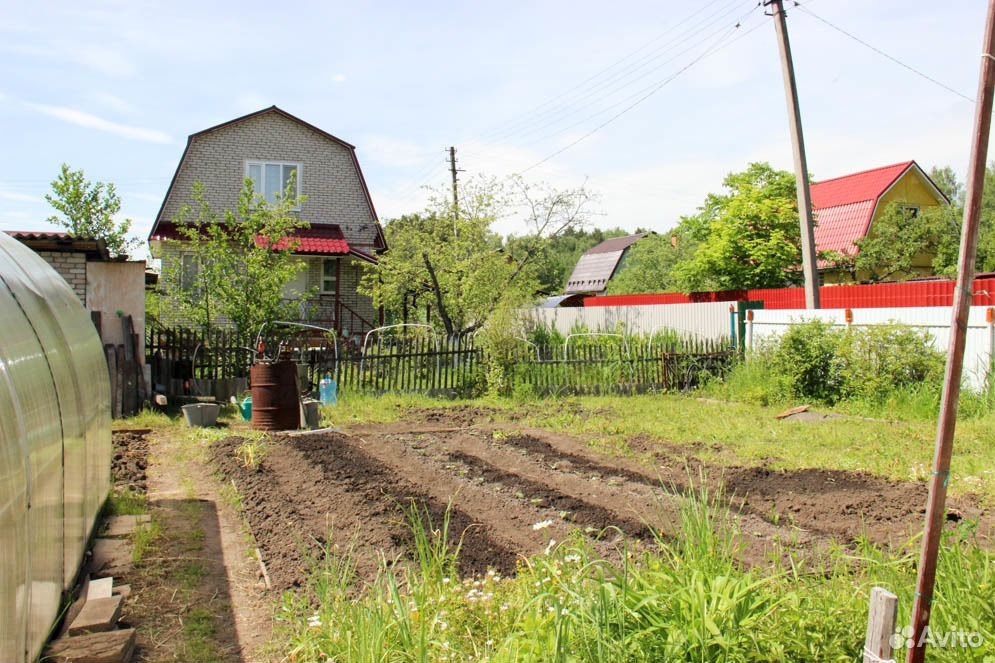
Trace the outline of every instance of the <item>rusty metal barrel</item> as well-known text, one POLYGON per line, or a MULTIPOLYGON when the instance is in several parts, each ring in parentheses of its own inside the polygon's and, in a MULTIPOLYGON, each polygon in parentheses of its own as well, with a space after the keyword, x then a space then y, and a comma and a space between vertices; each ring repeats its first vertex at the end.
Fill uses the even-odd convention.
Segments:
POLYGON ((292 430, 300 427, 300 411, 297 381, 297 366, 292 360, 272 363, 258 363, 252 366, 250 372, 252 403, 252 424, 254 429, 269 431, 292 430))

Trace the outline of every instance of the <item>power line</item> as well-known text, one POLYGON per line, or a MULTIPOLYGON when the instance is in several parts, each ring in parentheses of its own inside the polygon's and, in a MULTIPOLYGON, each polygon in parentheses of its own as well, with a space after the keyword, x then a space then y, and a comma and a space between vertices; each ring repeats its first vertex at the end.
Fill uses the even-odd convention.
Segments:
MULTIPOLYGON (((655 86, 647 93, 620 111, 567 145, 555 151, 521 171, 519 174, 523 174, 537 167, 570 149, 612 123, 648 99, 683 73, 711 54, 718 51, 717 44, 721 43, 721 39, 717 43, 702 53, 676 72, 655 86)), ((739 23, 724 35, 723 39, 734 33, 739 27, 739 23)))
POLYGON ((688 22, 703 11, 717 2, 714 2, 689 16, 649 42, 594 75, 587 78, 560 94, 524 113, 522 118, 508 123, 504 127, 484 133, 480 138, 486 140, 501 138, 513 134, 546 116, 555 115, 569 109, 571 105, 588 98, 598 91, 628 77, 652 63, 657 57, 713 25, 723 22, 728 15, 736 11, 742 0, 734 0, 717 11, 690 26, 688 31, 663 44, 626 66, 608 76, 603 76, 636 54, 688 22), (564 102, 542 111, 538 111, 553 104, 563 98, 564 102), (586 85, 600 78, 604 79, 590 86, 586 85), (573 95, 573 91, 579 91, 580 95, 573 95))
MULTIPOLYGON (((647 78, 667 65, 724 31, 731 21, 727 17, 732 12, 727 12, 722 18, 697 27, 670 44, 660 54, 670 51, 689 42, 700 34, 708 32, 706 36, 679 51, 662 61, 655 63, 651 60, 645 62, 616 79, 595 87, 574 101, 579 102, 598 95, 592 101, 581 104, 575 108, 563 107, 556 114, 545 119, 538 118, 535 127, 523 127, 521 131, 512 132, 502 138, 523 137, 537 133, 585 110, 596 106, 608 98, 623 92, 628 88, 647 78), (655 66, 633 77, 639 70, 651 65, 655 66), (717 30, 710 30, 717 25, 722 26, 717 30), (623 82, 627 77, 632 80, 623 82)), ((612 108, 641 93, 647 88, 645 86, 636 92, 580 121, 582 123, 607 112, 612 108)), ((740 15, 738 22, 743 20, 757 7, 753 6, 750 11, 740 15)))
POLYGON ((798 9, 840 33, 924 79, 956 95, 969 102, 974 103, 975 99, 926 74, 912 66, 887 53, 822 17, 816 14, 802 5, 795 3, 795 5, 798 9))
MULTIPOLYGON (((540 137, 534 140, 530 140, 519 147, 525 147, 548 141, 552 138, 564 133, 577 126, 585 124, 592 120, 596 120, 615 109, 629 105, 633 100, 637 100, 637 104, 641 102, 648 93, 651 94, 662 85, 658 80, 637 90, 633 93, 612 104, 576 121, 564 126, 553 132, 540 137)), ((698 58, 709 55, 708 50, 713 48, 717 45, 731 33, 741 26, 743 21, 757 9, 758 5, 754 5, 749 11, 739 17, 736 21, 735 26, 731 28, 727 27, 723 30, 718 30, 713 32, 689 46, 673 57, 666 61, 670 62, 685 54, 693 51, 702 45, 712 42, 698 58), (719 34, 719 40, 713 39, 719 34)), ((677 75, 679 75, 684 69, 682 69, 665 79, 664 84, 677 75)), ((653 71, 662 67, 662 65, 655 67, 653 71)), ((534 130, 525 134, 535 133, 534 130)), ((533 167, 539 164, 534 164, 529 168, 533 167)), ((616 118, 612 118, 609 122, 614 120, 616 118)), ((697 59, 691 63, 697 62, 697 59)), ((586 135, 580 139, 581 141, 586 135)))

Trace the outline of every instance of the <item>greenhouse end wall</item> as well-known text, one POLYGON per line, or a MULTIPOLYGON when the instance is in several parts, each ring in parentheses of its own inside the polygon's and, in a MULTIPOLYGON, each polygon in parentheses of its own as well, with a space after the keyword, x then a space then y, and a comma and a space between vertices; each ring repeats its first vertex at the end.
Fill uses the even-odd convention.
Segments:
POLYGON ((0 232, 0 560, 0 661, 34 660, 39 655, 61 609, 63 592, 72 586, 110 484, 110 397, 108 371, 101 342, 86 310, 68 284, 38 255, 5 234, 0 232))

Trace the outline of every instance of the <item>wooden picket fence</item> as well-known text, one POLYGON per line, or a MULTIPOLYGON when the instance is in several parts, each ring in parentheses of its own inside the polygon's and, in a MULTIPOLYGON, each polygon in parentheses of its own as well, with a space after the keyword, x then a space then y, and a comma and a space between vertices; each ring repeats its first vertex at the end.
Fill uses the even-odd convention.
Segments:
POLYGON ((738 355, 727 340, 672 339, 662 342, 644 338, 619 339, 610 337, 601 337, 596 339, 587 339, 575 346, 554 345, 532 346, 529 359, 516 361, 514 367, 514 381, 526 391, 541 396, 573 394, 630 394, 663 391, 688 391, 698 387, 707 378, 724 376, 738 355))
MULTIPOLYGON (((517 389, 539 396, 575 394, 629 394, 659 391, 688 391, 709 377, 725 375, 737 352, 724 341, 627 339, 587 338, 570 345, 534 345, 524 341, 512 360, 510 375, 517 389)), ((423 333, 372 339, 365 349, 350 344, 335 345, 328 337, 298 333, 264 338, 268 353, 299 362, 304 388, 316 393, 319 381, 326 375, 336 380, 340 393, 415 393, 446 397, 472 397, 484 389, 485 356, 471 335, 448 338, 423 333)), ((221 328, 205 334, 194 330, 150 328, 146 345, 154 389, 171 395, 214 396, 223 400, 246 389, 255 340, 221 328)))

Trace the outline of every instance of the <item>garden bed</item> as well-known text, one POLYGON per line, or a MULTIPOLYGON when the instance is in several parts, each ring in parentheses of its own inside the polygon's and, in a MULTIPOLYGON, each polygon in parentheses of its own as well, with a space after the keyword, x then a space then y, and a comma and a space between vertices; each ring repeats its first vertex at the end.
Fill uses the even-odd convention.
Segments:
MULTIPOLYGON (((635 546, 654 546, 654 537, 676 536, 685 492, 705 488, 737 517, 740 534, 739 560, 746 566, 767 565, 772 555, 815 558, 836 544, 849 545, 862 536, 881 546, 902 546, 921 528, 927 488, 921 483, 895 482, 866 474, 828 470, 777 471, 758 467, 713 467, 697 459, 691 450, 658 445, 640 459, 603 456, 575 437, 527 428, 516 423, 492 423, 487 411, 459 409, 412 413, 405 422, 359 426, 342 433, 271 437, 258 467, 247 468, 235 454, 243 439, 234 436, 212 445, 213 459, 226 480, 234 484, 275 586, 283 590, 304 585, 311 561, 328 546, 350 549, 360 575, 371 578, 382 564, 404 563, 412 557, 412 537, 404 508, 413 503, 441 527, 448 506, 451 510, 450 542, 462 542, 458 564, 463 575, 480 575, 490 567, 505 575, 515 572, 517 561, 539 553, 580 530, 606 556, 616 555, 622 540, 635 546)), ((991 519, 966 499, 952 506, 951 518, 991 519)))

